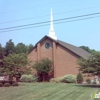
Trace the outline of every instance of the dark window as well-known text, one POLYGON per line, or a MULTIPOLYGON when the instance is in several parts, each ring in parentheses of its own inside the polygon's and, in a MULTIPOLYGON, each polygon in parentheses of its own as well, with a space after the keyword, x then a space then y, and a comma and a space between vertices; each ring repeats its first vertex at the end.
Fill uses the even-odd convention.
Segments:
POLYGON ((50 48, 50 44, 48 43, 46 43, 45 46, 46 49, 49 49, 50 48))

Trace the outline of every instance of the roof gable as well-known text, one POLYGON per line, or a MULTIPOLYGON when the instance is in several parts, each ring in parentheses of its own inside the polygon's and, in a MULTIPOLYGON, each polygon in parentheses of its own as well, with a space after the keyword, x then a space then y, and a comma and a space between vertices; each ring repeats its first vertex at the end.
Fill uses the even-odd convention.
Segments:
POLYGON ((60 40, 55 40, 48 36, 44 36, 41 40, 36 43, 36 45, 32 48, 34 49, 37 45, 38 43, 43 41, 43 40, 47 38, 62 46, 69 50, 80 57, 87 59, 90 55, 91 57, 91 54, 84 50, 80 48, 70 44, 62 41, 60 40))
POLYGON ((57 40, 53 39, 50 37, 46 35, 47 36, 44 36, 41 40, 37 42, 35 46, 40 42, 41 42, 45 39, 47 38, 55 42, 57 42, 57 40))
POLYGON ((70 44, 64 42, 60 40, 57 40, 59 44, 63 46, 67 49, 79 56, 86 59, 90 56, 91 56, 91 54, 84 50, 80 48, 70 44))

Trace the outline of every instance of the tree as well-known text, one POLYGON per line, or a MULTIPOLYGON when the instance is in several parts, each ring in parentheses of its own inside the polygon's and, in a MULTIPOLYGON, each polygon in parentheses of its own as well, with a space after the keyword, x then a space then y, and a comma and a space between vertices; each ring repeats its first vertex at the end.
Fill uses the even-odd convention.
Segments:
POLYGON ((78 61, 78 64, 80 65, 80 69, 79 67, 80 71, 82 71, 82 73, 86 73, 90 75, 94 75, 92 76, 96 75, 100 77, 100 52, 98 52, 96 53, 88 58, 89 59, 83 59, 83 58, 78 61))
POLYGON ((28 47, 28 52, 29 54, 32 50, 33 49, 33 45, 31 43, 28 47))
POLYGON ((12 39, 11 39, 6 43, 5 50, 5 56, 9 56, 7 55, 14 53, 15 51, 15 46, 13 42, 12 43, 12 39))
MULTIPOLYGON (((1 43, 0 45, 0 59, 1 61, 4 57, 5 53, 4 49, 5 51, 4 47, 2 47, 1 43)), ((2 61, 1 63, 0 61, 0 67, 4 66, 3 65, 2 61)))
POLYGON ((30 53, 33 48, 33 46, 34 45, 30 44, 28 46, 22 43, 18 43, 15 48, 15 52, 18 54, 19 53, 30 53))
POLYGON ((89 47, 85 46, 81 46, 79 47, 90 53, 91 51, 89 47))
POLYGON ((93 49, 91 49, 87 46, 81 46, 78 48, 81 48, 90 53, 94 55, 94 54, 98 52, 99 51, 97 51, 93 49))
POLYGON ((28 48, 25 44, 21 43, 18 43, 15 48, 15 52, 18 54, 19 53, 27 53, 28 52, 28 48))
POLYGON ((77 75, 77 81, 78 83, 82 83, 83 82, 83 78, 82 73, 79 72, 77 75))
POLYGON ((4 49, 0 43, 0 59, 4 59, 3 58, 5 54, 4 49))
POLYGON ((45 81, 46 79, 46 75, 47 77, 49 73, 53 70, 52 67, 52 61, 47 58, 43 58, 45 59, 41 59, 40 61, 36 61, 34 65, 32 67, 36 69, 39 76, 42 77, 41 81, 45 81))
POLYGON ((0 69, 0 73, 7 74, 5 75, 10 75, 10 77, 16 76, 15 77, 17 78, 21 76, 22 74, 27 73, 30 71, 30 68, 27 68, 27 66, 29 63, 28 59, 27 61, 27 55, 25 53, 22 53, 18 54, 10 54, 6 57, 2 58, 4 59, 0 61, 3 63, 3 67, 0 69))

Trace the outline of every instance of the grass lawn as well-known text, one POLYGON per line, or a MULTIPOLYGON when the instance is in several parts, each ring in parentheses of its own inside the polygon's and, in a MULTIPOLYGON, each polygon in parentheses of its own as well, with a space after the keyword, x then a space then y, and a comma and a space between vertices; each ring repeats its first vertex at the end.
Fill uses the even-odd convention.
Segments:
MULTIPOLYGON (((90 98, 90 94, 94 92, 98 93, 99 91, 100 93, 100 88, 86 87, 80 86, 73 84, 57 83, 20 83, 20 86, 16 87, 0 87, 0 100, 91 100, 90 98)), ((100 99, 96 99, 96 100, 100 100, 100 99)))

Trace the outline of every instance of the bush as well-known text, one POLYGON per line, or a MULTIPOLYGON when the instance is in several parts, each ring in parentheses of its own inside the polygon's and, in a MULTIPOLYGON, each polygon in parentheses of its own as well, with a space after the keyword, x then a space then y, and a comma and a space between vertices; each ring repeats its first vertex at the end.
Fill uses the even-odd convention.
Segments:
POLYGON ((0 84, 1 82, 4 86, 5 83, 9 83, 11 86, 14 82, 15 81, 11 81, 7 80, 8 81, 0 81, 0 84))
POLYGON ((4 86, 2 85, 4 84, 0 83, 0 87, 4 86))
POLYGON ((89 77, 87 80, 86 78, 86 82, 89 84, 91 84, 91 81, 89 77))
POLYGON ((95 81, 91 84, 97 84, 95 81))
POLYGON ((16 82, 11 85, 13 86, 18 86, 18 83, 16 82))
POLYGON ((56 83, 56 78, 52 78, 51 77, 50 82, 55 83, 56 83))
POLYGON ((9 87, 10 85, 10 83, 6 83, 5 82, 4 87, 9 87))
POLYGON ((14 81, 9 80, 5 82, 9 83, 11 85, 16 82, 14 81))
POLYGON ((50 79, 50 82, 59 83, 61 82, 66 83, 75 83, 76 81, 76 76, 72 75, 68 74, 70 75, 67 75, 62 77, 54 78, 50 79))
POLYGON ((23 82, 37 82, 38 81, 38 77, 37 76, 29 75, 24 74, 24 75, 21 76, 20 80, 23 82))
POLYGON ((70 75, 63 76, 60 80, 61 82, 70 83, 76 83, 76 76, 74 75, 68 74, 70 75))
POLYGON ((52 78, 51 77, 50 82, 55 83, 60 83, 61 82, 61 78, 60 77, 58 78, 52 78))
POLYGON ((0 84, 1 82, 4 86, 5 81, 0 81, 0 84))
POLYGON ((79 72, 77 76, 77 83, 82 83, 83 82, 83 78, 82 73, 79 72))

